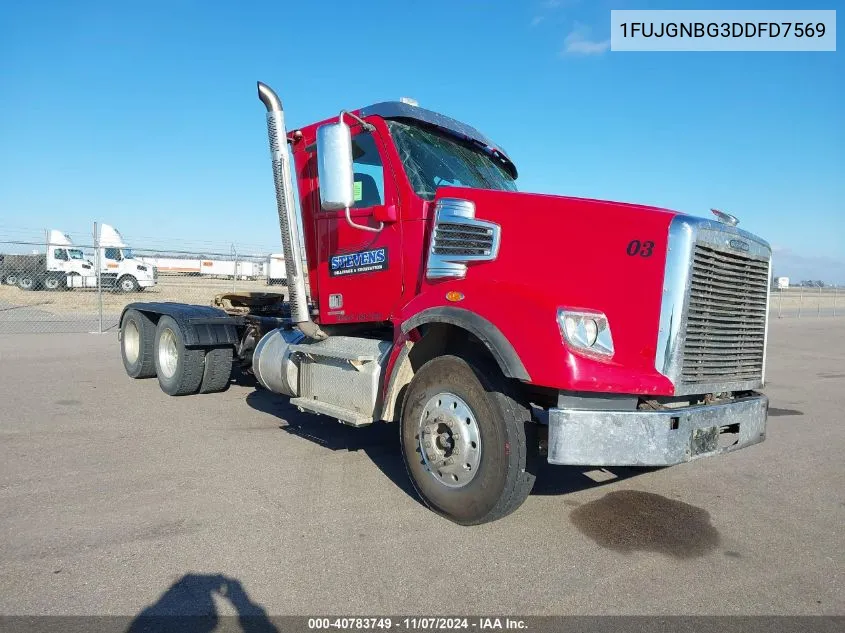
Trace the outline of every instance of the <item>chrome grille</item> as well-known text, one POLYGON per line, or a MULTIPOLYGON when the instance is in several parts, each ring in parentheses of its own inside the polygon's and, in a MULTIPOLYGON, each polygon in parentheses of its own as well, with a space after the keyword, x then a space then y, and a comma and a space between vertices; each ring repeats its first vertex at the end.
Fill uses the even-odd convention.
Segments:
POLYGON ((435 227, 432 248, 432 252, 439 255, 488 256, 492 253, 494 245, 494 231, 490 227, 465 224, 439 222, 435 227))
POLYGON ((691 271, 681 374, 682 382, 688 384, 713 384, 762 380, 764 367, 769 284, 769 261, 754 258, 700 244, 695 244, 691 271))

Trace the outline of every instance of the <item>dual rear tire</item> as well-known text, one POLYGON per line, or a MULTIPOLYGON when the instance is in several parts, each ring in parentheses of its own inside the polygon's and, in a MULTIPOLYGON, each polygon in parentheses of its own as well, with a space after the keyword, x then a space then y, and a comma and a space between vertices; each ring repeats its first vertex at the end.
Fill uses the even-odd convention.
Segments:
POLYGON ((169 316, 160 316, 156 324, 150 316, 131 308, 124 315, 121 325, 121 354, 125 370, 130 377, 138 379, 156 377, 162 390, 169 395, 176 396, 224 391, 228 386, 231 373, 233 352, 231 347, 204 348, 188 347, 182 330, 176 320, 169 316))

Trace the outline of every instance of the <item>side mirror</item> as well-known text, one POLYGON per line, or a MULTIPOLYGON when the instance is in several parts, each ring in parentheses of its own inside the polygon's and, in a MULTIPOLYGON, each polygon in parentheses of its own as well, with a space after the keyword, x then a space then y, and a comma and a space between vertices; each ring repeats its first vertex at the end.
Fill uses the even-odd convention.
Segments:
POLYGON ((324 125, 317 130, 317 146, 319 189, 322 210, 337 210, 348 209, 354 205, 353 188, 353 164, 351 134, 349 126, 341 121, 324 125))

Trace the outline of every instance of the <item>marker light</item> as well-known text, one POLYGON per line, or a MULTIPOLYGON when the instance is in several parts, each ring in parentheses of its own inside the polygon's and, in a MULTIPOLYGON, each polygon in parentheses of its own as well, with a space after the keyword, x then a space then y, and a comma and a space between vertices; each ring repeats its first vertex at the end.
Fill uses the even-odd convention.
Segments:
POLYGON ((579 351, 591 355, 597 355, 604 358, 613 357, 614 348, 608 320, 603 313, 588 311, 559 309, 557 317, 559 326, 564 340, 567 344, 579 351))

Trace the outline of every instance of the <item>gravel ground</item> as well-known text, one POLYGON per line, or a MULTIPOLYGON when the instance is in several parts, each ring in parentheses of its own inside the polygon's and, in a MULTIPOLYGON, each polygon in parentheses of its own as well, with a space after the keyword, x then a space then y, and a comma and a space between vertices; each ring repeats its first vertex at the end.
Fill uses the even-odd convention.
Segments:
POLYGON ((156 286, 134 293, 123 293, 108 291, 99 293, 95 290, 75 290, 63 292, 25 291, 14 286, 0 285, 0 334, 83 333, 100 331, 100 303, 102 299, 102 331, 114 330, 118 326, 121 311, 128 303, 140 301, 169 301, 205 305, 209 305, 215 295, 234 291, 245 292, 285 293, 285 287, 277 285, 268 286, 264 280, 233 280, 183 276, 161 276, 156 286))

